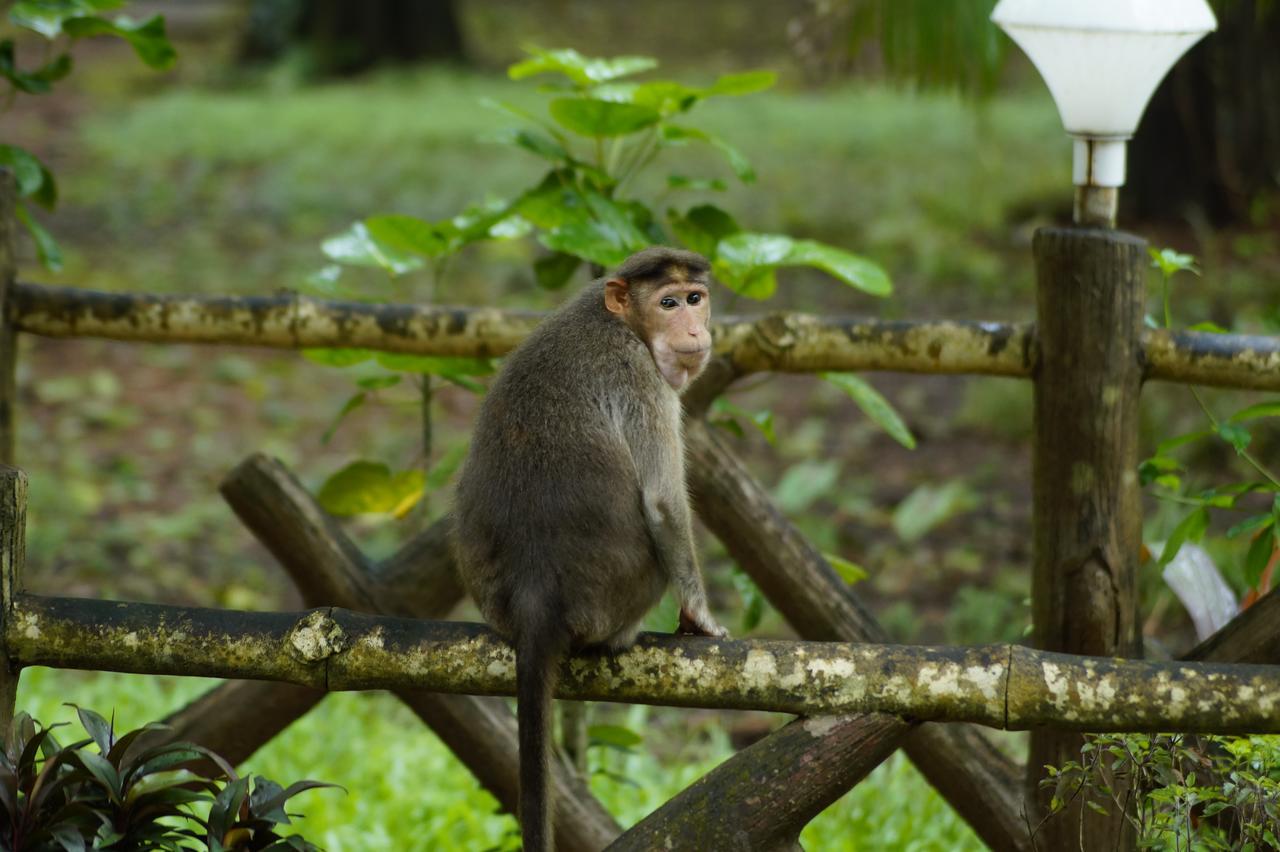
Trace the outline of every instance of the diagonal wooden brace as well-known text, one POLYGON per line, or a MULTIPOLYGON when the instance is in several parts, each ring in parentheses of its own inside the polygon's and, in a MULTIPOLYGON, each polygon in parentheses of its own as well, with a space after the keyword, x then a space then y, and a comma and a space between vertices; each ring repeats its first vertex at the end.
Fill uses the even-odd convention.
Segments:
MULTIPOLYGON (((453 574, 445 524, 438 523, 422 533, 386 562, 373 566, 280 462, 257 453, 236 467, 221 484, 222 494, 242 521, 277 558, 311 606, 335 605, 367 612, 422 618, 443 616, 464 594, 453 574)), ((233 681, 218 687, 168 719, 175 738, 195 740, 235 761, 242 760, 317 703, 325 693, 288 684, 233 681)), ((516 812, 517 744, 515 718, 500 699, 399 690, 397 694, 436 733, 505 808, 516 812)), ((556 848, 578 852, 596 852, 621 832, 615 821, 568 767, 558 760, 551 769, 557 804, 556 848)))

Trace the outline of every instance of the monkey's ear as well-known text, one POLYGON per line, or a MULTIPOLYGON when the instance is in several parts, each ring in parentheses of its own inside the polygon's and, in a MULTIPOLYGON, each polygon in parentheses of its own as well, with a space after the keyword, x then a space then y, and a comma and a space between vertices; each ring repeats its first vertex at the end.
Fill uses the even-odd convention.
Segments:
POLYGON ((627 314, 629 307, 629 287, 627 282, 620 278, 612 278, 605 282, 604 304, 607 310, 622 317, 627 314))

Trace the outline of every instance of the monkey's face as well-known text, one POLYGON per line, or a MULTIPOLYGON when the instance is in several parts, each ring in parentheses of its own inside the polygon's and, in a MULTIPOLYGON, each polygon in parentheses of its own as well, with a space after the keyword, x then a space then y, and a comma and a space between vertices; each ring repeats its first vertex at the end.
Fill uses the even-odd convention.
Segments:
POLYGON ((697 280, 689 281, 677 279, 663 284, 636 300, 632 309, 641 312, 641 324, 647 332, 643 336, 663 377, 673 389, 679 391, 703 369, 711 355, 711 336, 708 326, 710 318, 710 295, 706 284, 697 280))

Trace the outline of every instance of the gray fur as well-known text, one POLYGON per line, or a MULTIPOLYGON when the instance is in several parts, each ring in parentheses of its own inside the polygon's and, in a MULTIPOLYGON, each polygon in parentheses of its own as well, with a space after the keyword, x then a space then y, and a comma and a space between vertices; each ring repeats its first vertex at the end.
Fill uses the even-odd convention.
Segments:
MULTIPOLYGON (((508 359, 484 401, 455 497, 455 540, 461 578, 489 625, 515 644, 518 660, 522 764, 521 807, 526 849, 550 848, 545 772, 547 721, 558 662, 569 650, 596 645, 617 651, 633 644, 642 619, 672 583, 682 604, 681 626, 694 632, 725 635, 709 613, 694 550, 691 517, 685 485, 680 399, 661 374, 647 345, 627 323, 604 308, 604 279, 594 282, 544 322, 508 359)), ((705 279, 707 264, 699 255, 667 249, 651 249, 631 258, 619 270, 636 276, 632 287, 658 283, 676 266, 688 277, 705 279)))

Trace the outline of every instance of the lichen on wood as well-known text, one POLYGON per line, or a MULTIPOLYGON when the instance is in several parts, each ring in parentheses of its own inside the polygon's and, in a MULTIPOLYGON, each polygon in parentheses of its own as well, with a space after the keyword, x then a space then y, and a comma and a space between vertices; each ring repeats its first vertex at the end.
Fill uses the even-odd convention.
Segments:
MULTIPOLYGON (((490 357, 503 355, 519 343, 541 319, 539 314, 484 308, 330 301, 293 294, 265 297, 186 297, 104 292, 17 282, 12 289, 14 323, 20 331, 52 337, 96 337, 127 341, 251 345, 285 349, 349 347, 438 356, 490 357)), ((1034 325, 987 322, 899 321, 786 313, 755 318, 725 317, 713 323, 714 348, 741 372, 894 371, 939 374, 972 374, 1028 378, 1034 371, 1037 352, 1034 325)), ((1280 390, 1280 338, 1146 329, 1143 335, 1145 373, 1147 378, 1245 389, 1280 390)))
MULTIPOLYGON (((773 711, 800 714, 887 713, 913 720, 970 721, 991 727, 1020 729, 1050 724, 1078 730, 1139 730, 1280 733, 1280 683, 1275 667, 1109 660, 1054 654, 1006 644, 965 648, 753 640, 737 641, 645 634, 633 649, 619 655, 583 652, 565 661, 559 695, 574 699, 773 711)), ((413 688, 449 693, 511 695, 515 684, 514 651, 484 625, 376 616, 337 608, 299 613, 248 612, 20 595, 5 638, 17 664, 161 674, 269 679, 335 690, 413 688), (317 630, 326 637, 343 636, 314 659, 299 659, 293 642, 300 630, 317 630)))

